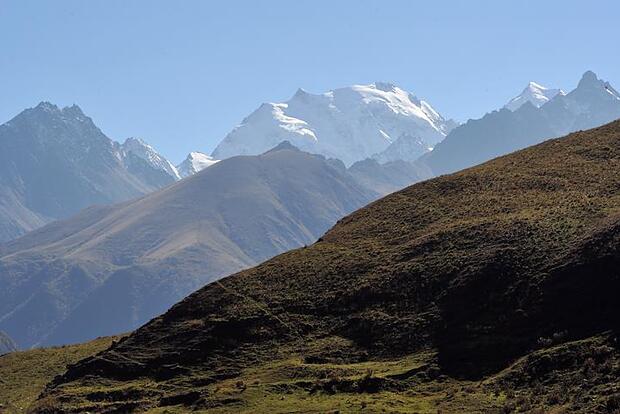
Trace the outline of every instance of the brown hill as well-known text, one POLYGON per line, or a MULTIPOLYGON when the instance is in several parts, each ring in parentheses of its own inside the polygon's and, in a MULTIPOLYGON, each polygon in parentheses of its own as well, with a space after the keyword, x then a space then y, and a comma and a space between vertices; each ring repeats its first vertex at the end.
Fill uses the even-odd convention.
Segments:
POLYGON ((206 286, 104 352, 76 364, 50 385, 35 407, 36 412, 143 410, 165 406, 181 412, 190 408, 215 412, 269 412, 300 412, 336 410, 351 412, 370 410, 436 412, 438 406, 458 412, 484 412, 501 407, 503 411, 547 412, 551 407, 579 413, 612 412, 620 408, 620 357, 616 337, 619 319, 620 255, 620 121, 606 126, 552 140, 464 171, 415 185, 375 202, 342 220, 313 246, 285 253, 258 266, 206 286), (445 386, 456 381, 473 381, 470 389, 453 390, 433 407, 423 404, 429 384, 445 386))

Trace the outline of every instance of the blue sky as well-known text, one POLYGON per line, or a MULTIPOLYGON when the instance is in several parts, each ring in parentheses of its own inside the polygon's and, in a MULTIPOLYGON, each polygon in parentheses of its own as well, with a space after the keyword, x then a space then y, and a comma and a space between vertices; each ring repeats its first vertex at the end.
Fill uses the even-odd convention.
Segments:
POLYGON ((320 92, 337 87, 380 80, 392 82, 428 100, 444 115, 462 120, 479 116, 502 105, 532 80, 552 87, 574 88, 584 70, 591 69, 618 87, 620 83, 620 2, 616 0, 425 1, 301 0, 192 1, 118 0, 0 0, 0 123, 45 99, 63 106, 77 103, 110 137, 120 141, 129 136, 142 136, 175 162, 179 161, 191 150, 211 151, 227 132, 263 102, 287 100, 300 86, 311 92, 320 92))

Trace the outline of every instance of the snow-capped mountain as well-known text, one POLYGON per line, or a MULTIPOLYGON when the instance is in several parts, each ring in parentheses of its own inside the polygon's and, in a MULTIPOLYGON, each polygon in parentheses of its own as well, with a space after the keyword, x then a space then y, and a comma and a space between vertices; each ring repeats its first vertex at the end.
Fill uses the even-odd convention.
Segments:
POLYGON ((176 180, 180 179, 181 177, 175 166, 162 156, 150 145, 140 138, 130 137, 122 144, 122 149, 125 154, 131 153, 145 161, 156 170, 160 170, 168 174, 176 180))
POLYGON ((220 160, 217 160, 208 155, 201 152, 191 152, 183 162, 176 167, 177 170, 181 178, 184 178, 193 175, 214 164, 220 160))
POLYGON ((237 155, 252 155, 259 154, 286 140, 304 151, 321 154, 327 157, 340 159, 347 165, 383 152, 402 135, 414 136, 419 145, 407 146, 412 153, 405 154, 403 158, 409 159, 422 154, 442 140, 456 124, 452 121, 446 120, 428 102, 419 99, 410 93, 389 83, 378 82, 370 85, 358 85, 337 89, 321 94, 312 94, 301 89, 288 101, 283 103, 266 103, 262 105, 224 138, 211 155, 216 159, 223 159, 237 155))
POLYGON ((526 88, 520 94, 509 101, 504 107, 509 110, 514 111, 521 107, 524 103, 529 102, 538 108, 540 107, 552 99, 557 95, 565 95, 564 91, 560 89, 554 89, 543 86, 535 82, 530 82, 526 88))

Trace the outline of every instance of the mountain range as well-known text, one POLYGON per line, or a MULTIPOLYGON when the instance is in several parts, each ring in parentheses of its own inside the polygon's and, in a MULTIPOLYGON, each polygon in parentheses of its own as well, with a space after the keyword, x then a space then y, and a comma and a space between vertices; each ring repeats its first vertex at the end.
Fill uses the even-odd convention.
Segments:
POLYGON ((514 99, 503 109, 492 112, 477 120, 472 120, 452 130, 450 134, 429 153, 422 157, 423 162, 427 164, 434 175, 449 173, 478 164, 498 156, 512 152, 541 142, 547 139, 564 135, 570 132, 596 127, 620 118, 620 94, 608 82, 601 80, 593 72, 589 71, 583 75, 576 88, 567 94, 558 91, 530 85, 520 96, 514 99), (531 98, 541 92, 539 98, 531 98))
POLYGON ((264 104, 227 135, 210 156, 197 151, 191 153, 176 167, 141 138, 130 138, 120 144, 106 137, 77 106, 61 109, 47 102, 25 111, 0 127, 0 145, 2 160, 0 171, 0 242, 8 241, 54 220, 66 218, 91 205, 106 205, 140 196, 192 175, 222 159, 233 155, 260 154, 286 140, 305 151, 341 160, 348 166, 373 158, 380 164, 393 163, 390 168, 382 168, 384 188, 397 189, 412 183, 408 177, 413 174, 419 179, 454 171, 571 131, 598 126, 620 117, 620 95, 609 83, 598 79, 594 73, 586 72, 575 90, 567 94, 559 89, 551 89, 532 82, 502 109, 461 125, 442 116, 427 102, 392 84, 379 82, 342 88, 316 95, 300 90, 286 103, 264 104), (393 178, 384 174, 389 169, 394 174, 398 163, 406 169, 393 178))
POLYGON ((379 197, 421 179, 423 172, 406 163, 382 166, 374 161, 352 167, 349 172, 342 162, 303 152, 285 142, 260 156, 238 156, 221 161, 197 174, 138 199, 120 204, 87 208, 71 218, 54 222, 0 247, 0 329, 6 330, 22 348, 70 343, 134 329, 205 283, 260 262, 285 251, 312 243, 340 218, 379 197), (111 308, 105 304, 114 302, 115 306, 111 308))
MULTIPOLYGON (((618 377, 620 371, 619 326, 620 191, 620 120, 605 126, 545 142, 457 173, 428 180, 392 194, 345 217, 313 245, 291 251, 249 269, 205 286, 105 351, 80 361, 50 383, 32 408, 33 412, 115 411, 282 412, 318 410, 324 412, 530 412, 612 413, 619 408, 618 377)), ((227 166, 224 160, 187 183, 200 180, 227 166)))
POLYGON ((427 103, 393 85, 383 83, 339 89, 316 96, 300 90, 288 103, 263 105, 224 139, 212 156, 193 151, 177 168, 141 138, 128 138, 122 145, 106 137, 77 106, 61 109, 46 102, 24 112, 0 127, 3 163, 0 167, 0 228, 5 244, 0 246, 0 281, 8 288, 1 290, 0 325, 21 347, 70 343, 133 329, 201 285, 286 251, 312 242, 341 217, 375 199, 422 180, 527 146, 558 134, 595 125, 620 116, 620 94, 590 71, 569 94, 532 83, 503 109, 456 127, 435 112, 427 103), (312 155, 284 142, 261 155, 226 157, 225 149, 256 148, 289 135, 312 152, 328 152, 326 145, 348 152, 349 167, 340 159, 312 155), (285 125, 304 125, 319 141, 299 141, 300 130, 285 125), (116 314, 105 310, 104 301, 123 292, 116 314), (377 131, 393 140, 379 151, 375 141, 377 131), (292 162, 299 162, 294 173, 286 177, 292 162), (11 242, 22 233, 51 223, 11 242), (286 134, 273 137, 273 128, 286 134))

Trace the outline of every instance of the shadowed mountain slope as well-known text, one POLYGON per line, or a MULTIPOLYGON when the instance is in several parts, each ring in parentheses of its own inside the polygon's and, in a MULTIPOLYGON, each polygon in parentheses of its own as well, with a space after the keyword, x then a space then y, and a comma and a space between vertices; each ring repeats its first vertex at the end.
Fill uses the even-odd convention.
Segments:
POLYGON ((345 170, 344 165, 302 152, 286 143, 262 155, 234 157, 218 163, 200 173, 137 200, 114 206, 88 208, 70 219, 53 223, 0 247, 0 329, 5 330, 23 349, 38 344, 64 344, 134 329, 207 282, 255 264, 284 251, 312 243, 340 218, 378 197, 377 193, 359 185, 345 170))
MULTIPOLYGON (((616 294, 620 285, 620 176, 620 121, 599 128, 544 143, 455 174, 420 183, 375 202, 340 221, 314 245, 280 255, 260 265, 205 286, 106 351, 78 363, 46 389, 35 411, 88 409, 92 411, 139 410, 161 406, 176 406, 218 412, 252 412, 251 391, 259 388, 266 374, 291 361, 301 361, 289 376, 305 379, 269 388, 298 399, 297 410, 316 392, 344 393, 353 396, 369 392, 398 392, 401 399, 413 394, 420 384, 432 378, 476 380, 476 386, 494 388, 497 401, 524 405, 505 392, 519 388, 538 407, 561 405, 571 412, 610 412, 620 400, 617 391, 620 369, 616 339, 620 312, 616 294), (342 373, 356 364, 394 364, 429 350, 435 352, 434 362, 421 366, 404 364, 402 372, 374 379, 372 373, 354 380, 342 373), (327 364, 340 368, 338 379, 317 371, 327 364), (252 385, 243 384, 258 369, 261 374, 252 385), (227 388, 230 381, 237 381, 237 393, 227 388), (589 365, 587 377, 581 364, 589 365)), ((331 410, 346 407, 346 401, 332 400, 331 410)), ((468 412, 489 412, 480 406, 468 412)))

